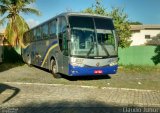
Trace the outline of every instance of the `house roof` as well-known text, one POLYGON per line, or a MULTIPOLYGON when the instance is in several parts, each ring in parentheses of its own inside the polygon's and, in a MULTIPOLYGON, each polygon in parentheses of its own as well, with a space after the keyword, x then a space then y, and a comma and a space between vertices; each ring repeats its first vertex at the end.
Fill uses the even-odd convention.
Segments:
POLYGON ((155 30, 153 29, 160 30, 160 24, 154 24, 156 25, 152 24, 154 25, 151 24, 149 25, 131 25, 131 30, 145 30, 149 29, 150 31, 150 29, 155 30))

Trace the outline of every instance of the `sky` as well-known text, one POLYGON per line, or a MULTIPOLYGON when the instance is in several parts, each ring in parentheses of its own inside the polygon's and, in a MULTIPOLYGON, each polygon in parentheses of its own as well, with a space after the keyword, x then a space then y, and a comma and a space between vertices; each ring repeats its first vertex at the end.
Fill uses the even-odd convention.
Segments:
MULTIPOLYGON (((102 3, 105 8, 110 12, 112 7, 117 7, 124 8, 124 12, 128 14, 128 19, 131 21, 138 21, 144 24, 160 24, 160 0, 102 0, 102 3)), ((30 7, 38 9, 42 14, 41 16, 29 15, 22 15, 30 26, 31 27, 33 27, 59 14, 68 10, 74 11, 75 12, 79 12, 87 8, 93 6, 91 5, 95 3, 95 0, 37 0, 35 3, 30 5, 30 7)), ((0 31, 1 30, 4 28, 0 27, 0 31)))

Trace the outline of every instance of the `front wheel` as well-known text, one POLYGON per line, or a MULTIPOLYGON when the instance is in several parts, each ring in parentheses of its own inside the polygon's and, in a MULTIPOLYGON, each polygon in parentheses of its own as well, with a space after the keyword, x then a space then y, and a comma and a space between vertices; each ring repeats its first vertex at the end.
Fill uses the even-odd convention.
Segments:
POLYGON ((55 60, 51 60, 51 73, 52 73, 54 78, 61 78, 61 76, 58 72, 57 65, 55 60))

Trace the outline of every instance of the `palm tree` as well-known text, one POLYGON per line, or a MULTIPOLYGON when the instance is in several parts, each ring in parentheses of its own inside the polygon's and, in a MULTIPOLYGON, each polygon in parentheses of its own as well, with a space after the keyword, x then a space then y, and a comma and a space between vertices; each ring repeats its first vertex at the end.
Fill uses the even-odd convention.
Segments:
POLYGON ((26 23, 24 19, 20 14, 27 14, 31 13, 33 14, 40 15, 40 12, 37 10, 33 8, 28 7, 29 5, 30 4, 35 2, 35 0, 0 0, 0 14, 3 18, 0 21, 0 25, 4 25, 6 22, 7 24, 5 32, 5 36, 8 40, 12 46, 16 46, 18 45, 22 47, 24 46, 22 41, 24 32, 26 32, 29 28, 28 24, 26 23))

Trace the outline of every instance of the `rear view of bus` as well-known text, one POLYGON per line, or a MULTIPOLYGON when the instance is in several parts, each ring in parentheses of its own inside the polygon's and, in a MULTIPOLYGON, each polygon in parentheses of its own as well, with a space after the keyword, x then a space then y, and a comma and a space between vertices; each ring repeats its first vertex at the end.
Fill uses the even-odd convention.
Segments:
POLYGON ((117 72, 118 64, 117 66, 118 58, 118 51, 117 53, 118 47, 117 40, 114 27, 113 22, 111 18, 93 15, 93 16, 80 15, 78 16, 72 15, 68 16, 68 17, 70 32, 70 43, 69 41, 70 48, 70 56, 69 71, 69 75, 72 76, 96 75, 116 74, 115 73, 117 72))

